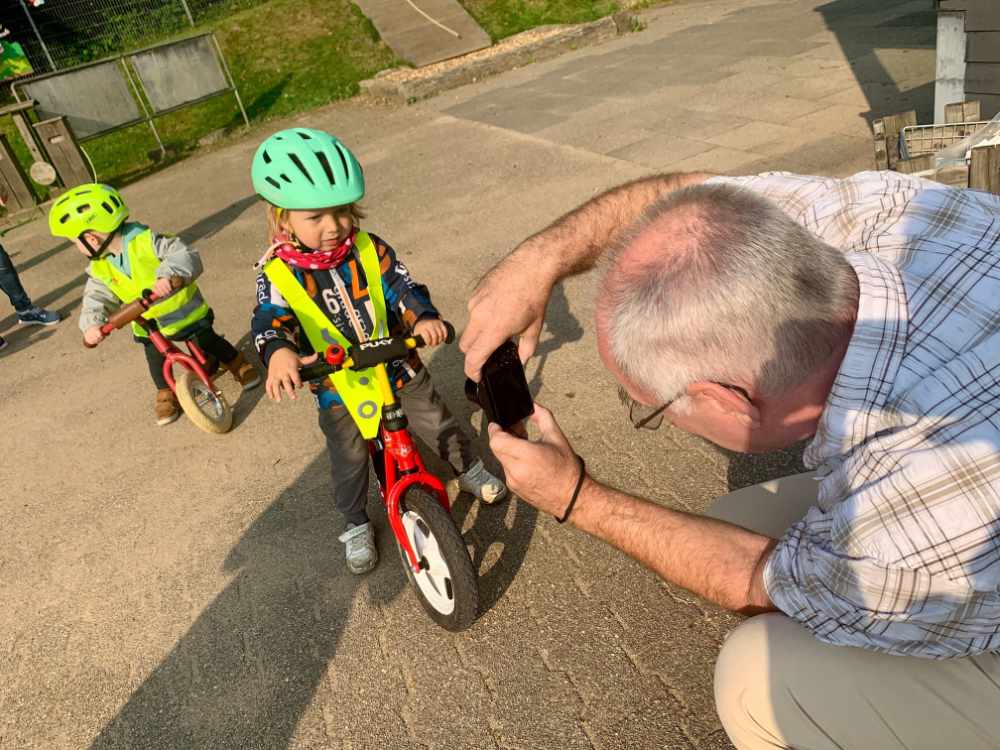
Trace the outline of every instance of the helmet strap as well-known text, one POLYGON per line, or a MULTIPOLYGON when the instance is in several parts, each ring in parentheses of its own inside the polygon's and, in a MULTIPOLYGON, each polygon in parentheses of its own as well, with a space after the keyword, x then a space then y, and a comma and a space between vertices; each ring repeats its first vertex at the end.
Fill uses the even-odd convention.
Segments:
POLYGON ((108 235, 101 243, 99 247, 95 250, 93 249, 88 241, 84 237, 88 230, 79 235, 80 240, 86 247, 91 260, 97 260, 103 256, 117 233, 118 229, 108 235))

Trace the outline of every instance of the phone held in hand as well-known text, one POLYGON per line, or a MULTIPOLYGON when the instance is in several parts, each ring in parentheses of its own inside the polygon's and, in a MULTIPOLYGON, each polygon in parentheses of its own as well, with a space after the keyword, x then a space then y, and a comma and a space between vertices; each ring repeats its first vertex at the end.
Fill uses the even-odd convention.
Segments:
POLYGON ((466 395, 469 400, 483 409, 489 421, 498 424, 503 430, 508 430, 534 413, 533 401, 528 386, 523 367, 519 359, 517 345, 510 339, 492 353, 483 366, 479 383, 470 379, 466 380, 465 387, 466 395))

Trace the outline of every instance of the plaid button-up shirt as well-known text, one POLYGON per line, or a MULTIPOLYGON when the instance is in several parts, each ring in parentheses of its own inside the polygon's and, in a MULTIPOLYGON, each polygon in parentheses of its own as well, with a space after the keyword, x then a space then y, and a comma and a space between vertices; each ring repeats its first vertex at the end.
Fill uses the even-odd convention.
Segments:
POLYGON ((804 462, 822 477, 817 505, 785 533, 765 566, 765 585, 774 604, 824 641, 905 655, 947 658, 1000 650, 1000 197, 952 188, 890 172, 871 172, 840 180, 775 173, 743 178, 714 178, 768 196, 813 233, 844 252, 861 281, 857 325, 804 462))

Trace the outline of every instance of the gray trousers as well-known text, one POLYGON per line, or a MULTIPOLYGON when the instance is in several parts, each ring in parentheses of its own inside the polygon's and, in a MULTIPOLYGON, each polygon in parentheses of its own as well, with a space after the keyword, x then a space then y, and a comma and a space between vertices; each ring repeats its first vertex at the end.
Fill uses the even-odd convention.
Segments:
MULTIPOLYGON (((1000 748, 1000 653, 989 653, 957 659, 936 660, 890 655, 861 649, 823 644, 796 622, 782 614, 772 613, 749 618, 729 634, 722 648, 715 670, 715 702, 723 727, 738 750, 942 750, 984 750, 1000 748)), ((810 475, 800 474, 743 489, 718 499, 707 514, 777 538, 816 502, 817 484, 810 475)))
MULTIPOLYGON (((319 426, 325 437, 331 464, 331 474, 335 507, 349 524, 363 524, 369 520, 365 509, 369 485, 369 454, 367 444, 344 406, 335 407, 319 411, 319 426)), ((409 421, 410 430, 446 460, 458 474, 464 472, 472 465, 469 439, 434 388, 427 369, 423 368, 399 392, 400 401, 409 421)))

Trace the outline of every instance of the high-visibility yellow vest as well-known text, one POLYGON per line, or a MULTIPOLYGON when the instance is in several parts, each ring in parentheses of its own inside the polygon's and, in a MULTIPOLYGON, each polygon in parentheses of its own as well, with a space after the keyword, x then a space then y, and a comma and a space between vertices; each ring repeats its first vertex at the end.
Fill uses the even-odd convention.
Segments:
MULTIPOLYGON (((347 351, 352 343, 337 329, 296 278, 284 261, 274 257, 264 265, 263 272, 278 290, 296 316, 314 350, 322 356, 329 345, 338 344, 347 351)), ((383 397, 375 377, 374 368, 359 371, 343 370, 329 377, 359 429, 363 438, 369 440, 377 436, 383 404, 383 397)), ((373 312, 375 330, 371 338, 388 336, 388 322, 378 253, 368 233, 358 232, 355 237, 355 245, 358 250, 373 312)))
MULTIPOLYGON (((140 298, 144 290, 151 289, 157 280, 156 272, 161 262, 155 253, 152 230, 144 227, 139 233, 129 238, 126 244, 129 271, 127 275, 107 259, 92 260, 90 264, 91 274, 106 285, 125 304, 140 298)), ((168 337, 180 331, 205 317, 210 311, 196 284, 190 283, 159 301, 143 314, 143 318, 156 321, 161 333, 168 337)), ((147 332, 134 322, 131 329, 135 335, 141 337, 148 336, 147 332)))

